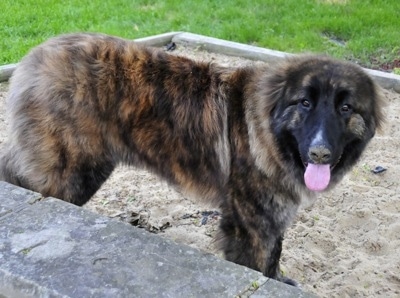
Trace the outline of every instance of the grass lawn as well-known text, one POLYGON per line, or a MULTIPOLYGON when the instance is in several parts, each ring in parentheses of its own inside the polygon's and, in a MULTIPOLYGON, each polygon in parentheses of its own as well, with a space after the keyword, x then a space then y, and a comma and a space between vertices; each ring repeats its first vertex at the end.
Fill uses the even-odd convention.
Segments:
POLYGON ((185 31, 293 53, 306 52, 327 53, 334 56, 359 62, 368 67, 392 68, 400 58, 400 0, 394 0, 216 0, 197 1, 177 0, 107 0, 97 1, 73 0, 67 1, 45 0, 1 0, 0 5, 2 15, 0 19, 0 65, 17 62, 32 47, 52 36, 62 33, 84 31, 101 32, 129 38, 137 38, 172 31, 185 31))

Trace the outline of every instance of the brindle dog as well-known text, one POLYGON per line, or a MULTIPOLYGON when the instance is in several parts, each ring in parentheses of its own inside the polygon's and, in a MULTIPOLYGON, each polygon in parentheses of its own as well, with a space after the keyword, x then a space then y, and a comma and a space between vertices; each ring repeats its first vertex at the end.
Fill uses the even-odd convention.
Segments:
POLYGON ((85 204, 109 176, 117 165, 121 163, 149 169, 184 191, 214 202, 222 211, 221 231, 222 247, 227 259, 260 271, 266 276, 295 285, 294 281, 281 275, 279 263, 284 232, 294 217, 302 199, 334 186, 355 163, 383 120, 381 95, 376 84, 359 66, 322 56, 300 56, 288 58, 275 66, 251 67, 232 69, 167 54, 160 50, 145 48, 123 39, 97 34, 74 34, 54 38, 35 48, 21 61, 11 80, 8 102, 8 111, 10 118, 10 138, 1 158, 0 178, 17 185, 79 205, 85 204))

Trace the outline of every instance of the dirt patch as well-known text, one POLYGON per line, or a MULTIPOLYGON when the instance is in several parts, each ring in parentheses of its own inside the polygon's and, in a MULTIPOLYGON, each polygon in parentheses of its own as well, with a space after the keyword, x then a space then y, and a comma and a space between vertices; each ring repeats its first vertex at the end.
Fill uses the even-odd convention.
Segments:
MULTIPOLYGON (((286 234, 282 259, 284 273, 300 281, 305 291, 314 293, 322 297, 398 297, 400 293, 400 198, 399 190, 400 176, 400 95, 386 90, 388 102, 387 112, 388 120, 383 133, 374 138, 360 162, 334 191, 322 195, 310 209, 300 211, 296 221, 286 234), (387 170, 376 175, 371 171, 379 165, 387 170)), ((212 206, 202 205, 184 196, 165 183, 146 171, 124 167, 119 167, 89 203, 84 207, 104 215, 142 227, 160 235, 223 257, 215 246, 213 241, 220 217, 219 211, 212 206)), ((213 61, 224 65, 237 66, 253 63, 247 60, 208 53, 179 46, 173 53, 180 54, 205 61, 213 61)), ((8 85, 3 82, 0 86, 0 141, 4 142, 7 136, 4 103, 8 85)))

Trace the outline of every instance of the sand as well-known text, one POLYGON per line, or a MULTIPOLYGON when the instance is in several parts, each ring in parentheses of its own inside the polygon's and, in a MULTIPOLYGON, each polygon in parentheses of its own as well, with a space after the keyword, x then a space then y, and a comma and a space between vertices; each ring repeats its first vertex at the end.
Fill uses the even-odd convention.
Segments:
MULTIPOLYGON (((373 139, 360 162, 333 191, 321 195, 311 208, 300 211, 296 220, 286 234, 282 258, 282 268, 285 274, 301 282, 303 290, 324 297, 400 297, 400 196, 399 192, 400 172, 400 95, 389 91, 384 91, 389 103, 386 109, 388 120, 383 131, 373 139), (372 170, 379 166, 384 167, 386 171, 375 175, 372 170)), ((222 257, 221 252, 216 249, 213 241, 221 215, 215 207, 201 204, 177 191, 146 171, 125 167, 119 167, 88 204, 83 207, 99 213, 149 230, 160 235, 222 257)), ((247 60, 193 50, 179 46, 175 53, 206 61, 214 61, 226 65, 240 65, 251 63, 247 60)), ((8 84, 3 82, 0 86, 0 140, 2 144, 7 137, 4 104, 8 84)))

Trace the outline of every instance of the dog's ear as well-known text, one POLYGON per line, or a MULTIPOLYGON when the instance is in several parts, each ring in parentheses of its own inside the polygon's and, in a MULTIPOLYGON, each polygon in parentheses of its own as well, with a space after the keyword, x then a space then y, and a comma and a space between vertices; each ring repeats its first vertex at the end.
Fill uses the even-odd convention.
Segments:
POLYGON ((373 81, 374 86, 373 101, 374 120, 376 128, 379 133, 383 133, 383 127, 386 121, 386 116, 384 110, 387 107, 388 103, 387 99, 383 90, 377 83, 373 81))
POLYGON ((278 103, 285 97, 286 88, 287 84, 287 75, 285 69, 278 66, 270 73, 269 73, 265 84, 267 85, 265 90, 268 90, 268 94, 265 95, 267 99, 265 108, 268 113, 271 114, 275 108, 278 103))
POLYGON ((262 110, 265 115, 271 115, 277 106, 280 101, 285 97, 286 88, 287 84, 287 70, 285 62, 281 62, 273 65, 268 65, 267 67, 263 68, 261 72, 254 76, 254 81, 252 85, 254 89, 252 91, 253 96, 262 100, 258 102, 259 106, 256 108, 262 110))

